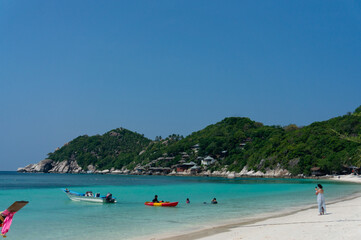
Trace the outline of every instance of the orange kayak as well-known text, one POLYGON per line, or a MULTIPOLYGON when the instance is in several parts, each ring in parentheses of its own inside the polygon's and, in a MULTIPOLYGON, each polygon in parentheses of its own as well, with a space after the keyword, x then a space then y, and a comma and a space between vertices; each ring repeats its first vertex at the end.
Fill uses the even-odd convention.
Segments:
POLYGON ((156 206, 169 207, 173 207, 177 206, 178 202, 161 202, 157 203, 149 202, 145 202, 145 205, 150 206, 156 206))

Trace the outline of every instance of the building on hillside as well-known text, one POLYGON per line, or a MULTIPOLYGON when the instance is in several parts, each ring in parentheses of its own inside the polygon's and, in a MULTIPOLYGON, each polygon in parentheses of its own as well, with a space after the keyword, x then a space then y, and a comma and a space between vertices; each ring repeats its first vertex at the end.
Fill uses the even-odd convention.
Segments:
POLYGON ((358 175, 360 172, 360 168, 355 166, 351 166, 353 165, 349 166, 345 165, 344 164, 342 173, 345 174, 353 174, 358 175))
POLYGON ((145 168, 140 166, 140 167, 135 168, 135 172, 138 174, 142 174, 145 170, 145 168))
POLYGON ((245 149, 243 148, 247 145, 245 144, 247 143, 243 142, 239 144, 239 146, 241 149, 245 149))
POLYGON ((194 165, 194 166, 190 168, 190 173, 192 174, 196 174, 200 172, 201 171, 201 167, 196 165, 194 165))
POLYGON ((196 153, 199 151, 200 145, 198 144, 194 144, 196 145, 192 146, 191 150, 192 148, 192 152, 193 151, 196 153))
POLYGON ((211 165, 215 163, 215 159, 210 156, 207 156, 207 157, 202 160, 201 159, 201 164, 207 166, 211 165))
POLYGON ((323 171, 319 168, 321 167, 314 167, 310 169, 311 171, 311 175, 314 176, 318 176, 325 175, 323 171))
POLYGON ((150 166, 149 171, 152 175, 160 175, 169 174, 171 170, 169 167, 151 167, 150 166))
POLYGON ((187 170, 196 165, 196 163, 192 162, 188 163, 182 163, 177 165, 176 167, 176 171, 179 172, 183 172, 187 170))
POLYGON ((182 154, 182 159, 189 159, 190 156, 188 154, 184 154, 183 156, 182 154))

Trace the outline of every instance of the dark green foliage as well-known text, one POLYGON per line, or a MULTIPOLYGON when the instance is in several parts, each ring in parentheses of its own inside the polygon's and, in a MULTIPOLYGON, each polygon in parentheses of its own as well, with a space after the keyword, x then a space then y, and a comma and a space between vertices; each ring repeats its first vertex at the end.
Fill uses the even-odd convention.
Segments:
POLYGON ((132 162, 135 158, 144 148, 148 146, 151 141, 140 134, 135 133, 128 130, 119 128, 108 132, 103 135, 98 135, 90 137, 86 136, 79 136, 53 153, 49 153, 49 158, 57 161, 61 161, 71 159, 75 159, 80 166, 84 169, 87 169, 87 166, 91 164, 99 169, 111 168, 112 167, 120 168, 127 165, 132 162))
POLYGON ((189 157, 184 160, 193 161, 200 165, 199 157, 205 157, 209 155, 217 159, 218 163, 209 169, 218 170, 225 167, 232 171, 240 171, 246 165, 251 169, 263 171, 279 167, 287 169, 294 175, 301 174, 309 175, 311 167, 319 167, 326 173, 341 172, 344 165, 355 165, 361 167, 361 105, 354 113, 331 119, 327 121, 317 122, 305 127, 298 127, 292 124, 285 127, 277 126, 265 126, 248 118, 231 117, 193 133, 185 138, 181 136, 173 134, 163 140, 159 135, 154 142, 140 135, 124 129, 113 130, 101 136, 80 136, 56 152, 49 154, 49 158, 59 161, 75 158, 79 165, 85 169, 90 164, 94 165, 101 169, 113 167, 117 169, 125 166, 130 170, 139 164, 144 165, 151 162, 151 166, 164 167, 170 167, 178 163, 186 153, 189 157), (200 148, 194 148, 197 143, 200 148))
POLYGON ((353 112, 356 113, 360 114, 361 112, 361 106, 360 106, 353 112))

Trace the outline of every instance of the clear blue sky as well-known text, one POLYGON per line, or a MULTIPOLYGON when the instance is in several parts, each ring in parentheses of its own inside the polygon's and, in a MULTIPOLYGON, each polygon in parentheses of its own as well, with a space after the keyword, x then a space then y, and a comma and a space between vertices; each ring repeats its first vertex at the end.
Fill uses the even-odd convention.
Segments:
POLYGON ((12 170, 44 159, 47 153, 80 135, 100 134, 120 126, 141 133, 152 139, 159 134, 164 137, 174 133, 185 135, 230 116, 244 116, 269 125, 286 125, 292 123, 304 125, 342 115, 361 105, 361 1, 237 1, 170 1, 101 1, 1 0, 0 8, 0 170, 12 170))

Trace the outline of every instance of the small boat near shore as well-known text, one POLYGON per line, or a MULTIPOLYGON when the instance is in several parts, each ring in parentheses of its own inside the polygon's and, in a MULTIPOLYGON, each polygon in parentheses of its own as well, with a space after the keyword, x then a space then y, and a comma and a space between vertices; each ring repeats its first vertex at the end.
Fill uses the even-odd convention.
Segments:
POLYGON ((111 196, 113 195, 108 193, 106 196, 103 196, 98 193, 95 194, 95 195, 90 191, 89 191, 84 194, 85 193, 80 193, 66 189, 62 189, 67 196, 68 196, 70 200, 77 201, 82 201, 100 203, 114 203, 116 202, 116 198, 114 198, 111 196))
POLYGON ((178 202, 157 202, 159 203, 155 202, 145 202, 145 205, 150 206, 154 206, 169 207, 174 207, 178 205, 178 202))

